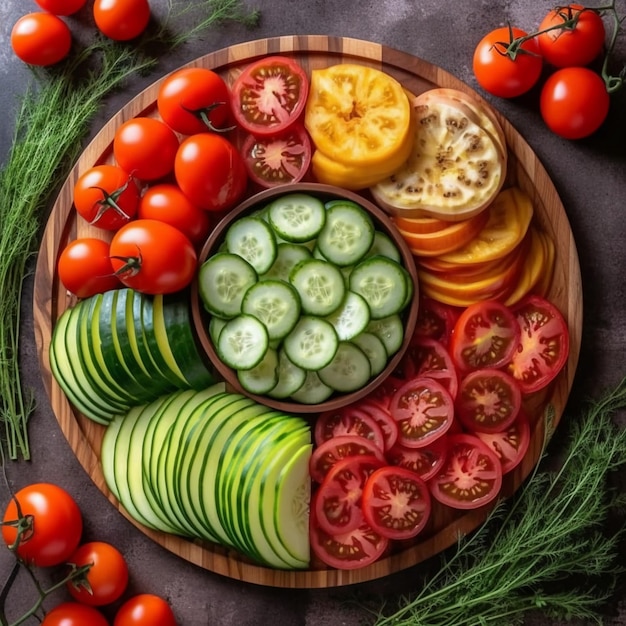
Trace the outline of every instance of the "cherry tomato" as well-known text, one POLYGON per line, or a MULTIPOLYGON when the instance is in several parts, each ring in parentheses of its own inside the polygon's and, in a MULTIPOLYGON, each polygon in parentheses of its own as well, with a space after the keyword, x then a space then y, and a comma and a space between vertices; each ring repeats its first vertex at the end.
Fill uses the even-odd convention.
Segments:
POLYGON ((386 465, 385 461, 375 456, 366 455, 345 458, 338 460, 328 472, 316 493, 315 504, 315 517, 320 528, 330 534, 345 533, 356 529, 364 522, 361 505, 363 488, 368 477, 377 469, 386 465))
POLYGON ((175 131, 186 135, 190 135, 211 130, 227 130, 231 114, 230 109, 230 91, 224 79, 214 71, 206 68, 183 68, 174 72, 164 79, 159 89, 157 97, 157 107, 162 120, 175 131))
POLYGON ((179 229, 196 245, 203 243, 207 239, 211 226, 211 221, 208 213, 195 205, 186 197, 177 185, 168 183, 161 183, 148 188, 142 197, 140 201, 137 217, 141 219, 152 219, 165 222, 179 229))
POLYGON ((256 183, 265 188, 269 188, 288 183, 294 183, 300 181, 307 172, 310 165, 312 152, 310 139, 303 125, 298 122, 279 135, 260 137, 250 134, 245 139, 241 149, 249 176, 256 183))
POLYGON ((65 602, 57 606, 47 613, 40 626, 87 626, 109 626, 107 621, 102 613, 95 608, 87 605, 74 602, 65 602))
POLYGON ((35 0, 38 5, 47 12, 57 15, 67 16, 77 12, 86 4, 86 0, 35 0))
POLYGON ((93 225, 106 230, 116 230, 131 220, 136 214, 139 203, 139 191, 135 182, 125 171, 114 165, 103 164, 94 166, 81 175, 74 186, 74 206, 83 219, 93 225))
POLYGON ((114 272, 110 256, 110 246, 108 242, 97 238, 86 237, 77 239, 69 243, 60 254, 58 264, 58 273, 60 281, 67 290, 80 298, 86 298, 96 294, 120 287, 121 283, 114 272))
POLYGON ((550 11, 541 22, 538 31, 548 31, 540 33, 537 38, 541 53, 547 63, 557 67, 586 66, 599 56, 603 48, 605 40, 605 30, 603 20, 594 9, 586 8, 579 4, 572 4, 562 7, 557 7, 550 11), (574 27, 553 28, 573 19, 577 20, 574 27))
POLYGON ((518 466, 523 459, 529 447, 530 441, 530 427, 529 420, 525 412, 522 409, 518 414, 514 422, 505 430, 499 432, 489 433, 475 432, 476 436, 489 446, 496 454, 501 461, 503 474, 508 473, 518 466))
POLYGON ((114 619, 113 626, 177 626, 177 621, 171 608, 165 600, 155 595, 149 594, 140 594, 129 599, 122 605, 116 614, 114 619))
POLYGON ((356 435, 371 440, 382 451, 385 446, 383 433, 375 419, 365 412, 349 405, 339 409, 322 412, 317 418, 314 430, 314 439, 317 445, 321 445, 324 441, 340 435, 356 435))
POLYGON ((523 393, 528 394, 544 388, 557 376, 567 361, 569 353, 569 334, 567 324, 559 310, 546 299, 536 295, 530 295, 514 307, 513 311, 521 328, 521 336, 519 348, 514 354, 507 371, 516 379, 523 393))
POLYGON ((311 549, 316 557, 325 564, 338 569, 356 569, 372 564, 384 554, 390 541, 374 531, 365 521, 357 528, 349 532, 333 534, 325 532, 319 525, 315 517, 315 497, 311 507, 310 537, 311 549))
POLYGON ((610 103, 610 98, 604 82, 600 76, 588 68, 580 67, 568 67, 558 70, 548 77, 542 88, 540 96, 540 109, 543 120, 551 131, 560 136, 567 139, 580 139, 590 135, 600 128, 608 114, 610 103))
POLYGON ((362 497, 362 509, 365 520, 374 531, 389 539, 402 540, 413 538, 423 530, 429 520, 431 509, 431 498, 427 485, 419 475, 405 468, 386 466, 376 470, 370 475, 365 484, 362 497))
POLYGON ((164 294, 179 291, 188 286, 194 276, 197 265, 197 256, 192 243, 180 230, 166 223, 155 220, 135 220, 124 226, 113 236, 110 250, 113 267, 124 285, 146 294, 164 294))
POLYGON ((96 26, 103 34, 111 39, 119 41, 125 41, 133 39, 141 34, 147 27, 150 17, 150 8, 148 0, 95 0, 93 7, 93 13, 96 26))
POLYGON ((490 93, 498 97, 509 98, 517 97, 531 89, 539 78, 542 68, 542 60, 538 45, 534 38, 525 41, 521 46, 514 60, 505 53, 512 40, 528 35, 525 31, 518 28, 501 27, 491 31, 478 43, 473 56, 473 70, 477 80, 481 87, 490 93))
POLYGON ((268 56, 248 65, 235 81, 232 87, 233 113, 237 122, 244 130, 257 136, 274 135, 282 133, 300 117, 305 109, 309 86, 308 78, 302 67, 295 61, 285 56, 268 56))
POLYGON ((59 486, 48 483, 35 483, 20 489, 6 507, 3 520, 2 534, 6 544, 11 547, 18 538, 18 531, 14 525, 5 525, 9 522, 15 522, 19 517, 15 499, 19 502, 22 516, 26 518, 32 517, 32 528, 25 531, 16 551, 17 555, 25 561, 39 567, 53 566, 65 562, 78 546, 82 534, 83 522, 80 509, 70 494, 59 486))
POLYGON ((409 447, 422 447, 429 444, 445 433, 451 427, 454 417, 454 409, 453 400, 446 388, 438 382, 428 377, 418 377, 405 382, 394 394, 390 403, 391 414, 398 423, 399 431, 398 442, 409 447))
POLYGON ((469 371, 486 367, 498 368, 508 364, 514 351, 518 348, 520 337, 520 331, 519 326, 512 312, 507 306, 496 300, 486 300, 469 305, 460 315, 454 327, 451 339, 450 349, 454 363, 462 371, 469 371))
POLYGON ((49 66, 59 62, 68 55, 71 47, 72 39, 71 32, 67 24, 57 16, 50 13, 34 12, 20 17, 15 24, 11 32, 11 44, 14 52, 19 59, 31 65, 42 66, 49 66))
POLYGON ((425 481, 433 477, 439 470, 445 461, 447 450, 447 433, 429 444, 421 448, 411 448, 403 445, 397 442, 386 454, 387 461, 392 465, 408 469, 417 474, 425 481))
POLYGON ((310 460, 309 466, 311 479, 319 483, 321 483, 332 467, 340 460, 347 457, 363 456, 364 455, 374 456, 381 461, 384 461, 383 453, 377 445, 366 438, 355 435, 339 435, 327 440, 313 450, 310 460))
POLYGON ((521 391, 516 381, 503 371, 491 368, 484 368, 471 372, 461 380, 455 406, 457 416, 464 427, 474 432, 486 432, 491 433, 506 430, 514 421, 520 409, 521 403, 521 391))
POLYGON ((437 474, 428 483, 432 494, 435 499, 444 504, 457 509, 474 509, 489 503, 497 497, 502 484, 502 469, 500 461, 494 451, 475 435, 469 434, 453 434, 448 437, 448 454, 445 462, 437 474))
POLYGON ((243 159, 233 144, 222 136, 212 133, 198 133, 183 140, 176 155, 175 164, 175 177, 178 184, 190 201, 204 210, 219 211, 230 208, 244 195, 247 183, 247 175, 243 159))
POLYGON ((174 167, 174 162, 179 145, 179 141, 173 130, 163 122, 157 119, 146 117, 136 117, 125 122, 116 130, 113 142, 113 149, 115 158, 119 166, 128 173, 141 180, 152 181, 163 177, 171 173, 174 167))
POLYGON ((112 603, 122 596, 127 586, 129 576, 127 563, 118 549, 106 542, 96 541, 86 543, 80 546, 69 559, 69 563, 78 567, 86 565, 92 565, 83 579, 79 578, 69 581, 66 585, 69 592, 76 601, 93 606, 101 606, 112 603))

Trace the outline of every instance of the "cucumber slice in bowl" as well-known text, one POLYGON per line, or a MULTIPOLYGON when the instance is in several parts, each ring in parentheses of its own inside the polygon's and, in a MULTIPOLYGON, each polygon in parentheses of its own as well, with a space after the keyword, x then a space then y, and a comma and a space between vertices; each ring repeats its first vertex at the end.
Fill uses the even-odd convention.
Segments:
POLYGON ((277 244, 275 235, 271 227, 261 218, 247 216, 239 219, 230 226, 225 237, 225 241, 228 252, 238 255, 247 261, 259 275, 267 272, 275 261, 277 253, 277 244))
POLYGON ((242 314, 231 320, 226 324, 220 333, 217 346, 217 352, 220 359, 230 367, 236 370, 248 370, 253 368, 261 362, 269 347, 269 336, 266 328, 258 319, 250 315, 242 314))
POLYGON ((313 240, 323 228, 326 221, 326 211, 323 203, 317 198, 309 194, 301 193, 291 193, 279 197, 270 204, 268 211, 269 222, 275 232, 284 240, 297 243, 303 243, 313 240))
POLYGON ((311 316, 302 316, 294 328, 284 340, 284 350, 291 361, 296 365, 308 371, 318 370, 330 363, 337 352, 339 341, 334 327, 326 320, 311 316))
POLYGON ((328 365, 318 371, 319 378, 322 382, 336 391, 342 393, 352 392, 365 386, 370 378, 371 374, 371 367, 367 356, 356 344, 349 342, 340 342, 336 354, 328 365))
POLYGON ((309 314, 323 316, 329 315, 339 308, 344 299, 346 289, 344 278, 338 267, 331 263, 323 260, 313 258, 301 262, 296 265, 290 274, 289 281, 295 288, 300 298, 303 311, 309 314))

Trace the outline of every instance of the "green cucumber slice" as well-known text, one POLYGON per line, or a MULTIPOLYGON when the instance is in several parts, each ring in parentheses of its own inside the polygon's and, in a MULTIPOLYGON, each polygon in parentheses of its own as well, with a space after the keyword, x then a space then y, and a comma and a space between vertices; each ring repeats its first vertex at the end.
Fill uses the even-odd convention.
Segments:
POLYGON ((381 340, 385 348, 388 357, 390 357, 398 351, 402 344, 404 336, 404 327, 400 315, 392 315, 385 318, 370 321, 366 329, 367 332, 371 332, 381 340))
POLYGON ((348 290, 345 295, 344 300, 338 309, 326 318, 333 326, 337 333, 339 340, 349 340, 361 333, 366 327, 370 320, 370 310, 368 305, 364 298, 360 295, 348 290))
POLYGON ((251 369, 260 363, 269 347, 269 338, 267 330, 263 323, 251 315, 242 314, 228 321, 220 333, 216 350, 220 359, 227 365, 236 370, 246 370, 251 369))
POLYGON ((358 390, 367 384, 371 375, 371 367, 366 355, 355 343, 345 342, 340 342, 335 356, 329 364, 318 371, 319 378, 325 384, 338 392, 346 393, 358 390))
POLYGON ((292 285, 280 280, 265 279, 258 282, 249 288, 243 299, 242 306, 242 312, 255 317, 265 325, 270 341, 281 339, 291 331, 297 322, 300 315, 301 305, 298 293, 292 285))
POLYGON ((382 372, 386 367, 388 358, 387 351, 383 342, 378 336, 370 332, 364 331, 350 341, 358 346, 364 352, 370 363, 371 372, 372 376, 376 376, 382 372))
POLYGON ((323 383, 316 371, 307 371, 304 383, 301 386, 291 397, 296 402, 309 405, 318 404, 328 399, 334 392, 333 388, 323 383))
POLYGON ((304 383, 306 376, 306 371, 292 362, 287 355, 284 349, 280 348, 278 352, 278 382, 272 389, 267 392, 267 395, 276 399, 283 399, 287 398, 296 392, 304 383))
POLYGON ((331 323, 323 319, 310 316, 302 316, 294 328, 284 340, 283 345, 285 351, 290 360, 296 365, 306 370, 318 370, 329 364, 336 353, 339 341, 335 330, 331 323))
POLYGON ((287 282, 292 269, 300 262, 311 258, 311 252, 306 246, 293 243, 284 242, 277 245, 277 255, 275 260, 270 269, 260 277, 264 279, 269 278, 278 279, 287 282))
POLYGON ((295 288, 300 297, 302 310, 311 315, 327 316, 334 312, 341 304, 344 298, 346 289, 343 276, 338 267, 329 262, 318 259, 309 259, 301 262, 294 267, 289 277, 289 281, 295 288))
POLYGON ((225 236, 225 241, 228 251, 239 256, 247 261, 259 275, 268 271, 276 259, 277 251, 277 242, 273 231, 269 224, 262 219, 250 216, 244 216, 235 221, 228 229, 225 236))
POLYGON ((317 198, 305 193, 290 193, 282 196, 273 201, 268 208, 268 218, 273 229, 285 241, 300 243, 311 241, 317 236, 324 226, 326 219, 326 211, 322 202, 317 198))
POLYGON ((278 358, 277 351, 272 348, 268 348, 262 359, 257 365, 250 369, 246 370, 239 370, 237 373, 237 378, 243 389, 251 393, 259 395, 265 394, 272 390, 278 382, 278 358))

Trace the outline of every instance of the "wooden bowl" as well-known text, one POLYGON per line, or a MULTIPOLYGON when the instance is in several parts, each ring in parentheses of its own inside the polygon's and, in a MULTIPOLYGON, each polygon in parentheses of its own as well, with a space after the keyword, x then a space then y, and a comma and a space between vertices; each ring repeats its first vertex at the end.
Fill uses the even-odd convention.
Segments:
POLYGON ((202 248, 199 257, 199 263, 202 263, 215 253, 222 243, 227 230, 237 219, 269 204, 272 200, 289 193, 298 192, 307 193, 325 201, 337 198, 351 200, 363 207, 373 219, 376 227, 390 237, 400 252, 403 265, 409 273, 413 283, 413 299, 402 315, 405 329, 404 338, 400 348, 388 361, 384 370, 374 377, 363 387, 353 392, 341 394, 335 393, 326 401, 316 404, 304 404, 294 401, 280 400, 264 395, 256 395, 245 390, 238 381, 237 373, 223 362, 218 356, 208 331, 210 316, 203 307, 196 280, 192 286, 191 301, 193 320, 199 341, 209 359, 221 377, 236 391, 272 408, 289 413, 318 413, 329 410, 335 410, 361 399, 377 388, 397 366, 408 346, 416 324, 418 311, 418 281, 416 268, 413 257, 405 241, 385 213, 371 201, 356 193, 334 186, 316 183, 293 183, 265 190, 251 196, 227 214, 216 226, 202 248))

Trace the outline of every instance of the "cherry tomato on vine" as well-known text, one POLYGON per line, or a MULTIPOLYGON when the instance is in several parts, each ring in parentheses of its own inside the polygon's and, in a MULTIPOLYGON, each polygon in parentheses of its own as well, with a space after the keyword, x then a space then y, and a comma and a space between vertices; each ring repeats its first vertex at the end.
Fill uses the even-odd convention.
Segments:
POLYGON ((160 120, 147 117, 136 117, 125 122, 116 130, 113 142, 113 153, 118 164, 124 171, 141 180, 151 181, 161 178, 171 173, 174 167, 174 162, 179 145, 179 140, 173 130, 160 120))
POLYGON ((28 64, 39 66, 48 66, 58 63, 68 55, 72 44, 71 32, 67 24, 57 16, 49 13, 39 12, 33 12, 20 17, 12 28, 11 35, 11 44, 14 52, 19 59, 28 64))
POLYGON ((77 12, 86 4, 86 0, 35 0, 38 5, 47 12, 57 15, 67 16, 77 12))
POLYGON ((211 226, 211 221, 208 213, 195 205, 188 199, 177 185, 168 183, 161 183, 149 187, 141 198, 137 215, 141 219, 153 219, 165 222, 181 230, 195 244, 201 244, 208 236, 211 226))
POLYGON ((137 219, 120 228, 112 238, 110 250, 113 268, 124 285, 146 294, 164 294, 179 291, 188 286, 194 276, 197 264, 197 256, 192 243, 180 230, 166 223, 149 219, 137 219))
POLYGON ((547 63, 557 67, 586 66, 599 56, 603 48, 605 40, 605 30, 603 21, 599 14, 593 9, 585 8, 579 4, 572 4, 562 7, 556 7, 547 14, 540 24, 538 31, 543 31, 576 19, 575 25, 541 32, 537 37, 541 53, 547 63))
POLYGON ((551 131, 560 136, 567 139, 580 139, 590 135, 600 128, 608 114, 610 103, 610 98, 603 80, 600 76, 588 68, 580 67, 566 67, 558 70, 548 77, 542 88, 540 96, 540 109, 543 120, 551 131))
POLYGON ((309 86, 308 78, 302 67, 294 60, 284 56, 269 56, 249 64, 233 83, 232 90, 233 113, 238 124, 246 131, 258 136, 280 134, 289 128, 302 114, 306 105, 309 86))
POLYGON ((542 66, 542 60, 537 42, 533 39, 526 40, 520 47, 514 60, 506 52, 507 48, 513 40, 528 35, 525 31, 518 28, 501 27, 491 31, 479 42, 474 52, 473 61, 473 71, 478 82, 483 89, 496 96, 506 98, 511 98, 519 96, 531 89, 540 77, 542 66))
POLYGON ((198 133, 183 140, 176 155, 174 172, 178 185, 191 202, 205 210, 218 211, 230 208, 244 195, 247 184, 247 175, 243 159, 234 145, 223 136, 212 133, 198 133))
POLYGON ((148 0, 95 0, 93 8, 94 19, 97 27, 103 34, 111 39, 119 41, 125 41, 133 39, 141 34, 147 27, 150 17, 150 8, 148 0))
POLYGON ((85 237, 70 242, 62 251, 57 265, 59 278, 64 287, 70 292, 80 298, 86 298, 121 286, 119 279, 115 276, 110 256, 110 244, 106 241, 97 238, 85 237))
POLYGON ((7 525, 7 522, 14 522, 20 518, 15 500, 19 502, 22 517, 32 520, 32 527, 25 530, 16 551, 17 555, 25 561, 39 567, 53 566, 65 562, 77 547, 81 538, 83 526, 82 516, 78 505, 69 493, 59 486, 48 483, 34 483, 19 490, 9 502, 4 512, 2 532, 3 538, 7 546, 12 546, 18 538, 18 531, 15 525, 7 525))
POLYGON ((132 177, 118 166, 104 164, 93 166, 81 175, 74 186, 74 206, 83 219, 93 225, 106 230, 116 230, 131 220, 136 214, 139 203, 139 191, 132 177))
POLYGON ((171 608, 165 600, 155 595, 149 594, 140 594, 129 599, 121 606, 115 616, 113 626, 177 626, 177 621, 171 608))
POLYGON ((108 543, 100 541, 94 541, 80 545, 68 560, 68 563, 77 567, 91 565, 84 578, 77 578, 67 582, 66 587, 74 599, 84 604, 92 606, 103 606, 114 602, 121 597, 127 587, 129 575, 127 564, 122 554, 115 547, 108 543))
POLYGON ((230 105, 230 90, 223 78, 212 70, 205 68, 183 68, 174 72, 164 79, 159 89, 157 97, 157 107, 162 120, 175 131, 187 135, 214 130, 221 130, 228 129, 231 114, 230 105))
POLYGON ((95 608, 87 605, 75 602, 66 602, 57 606, 47 613, 40 626, 87 626, 109 626, 108 622, 102 613, 95 608))

